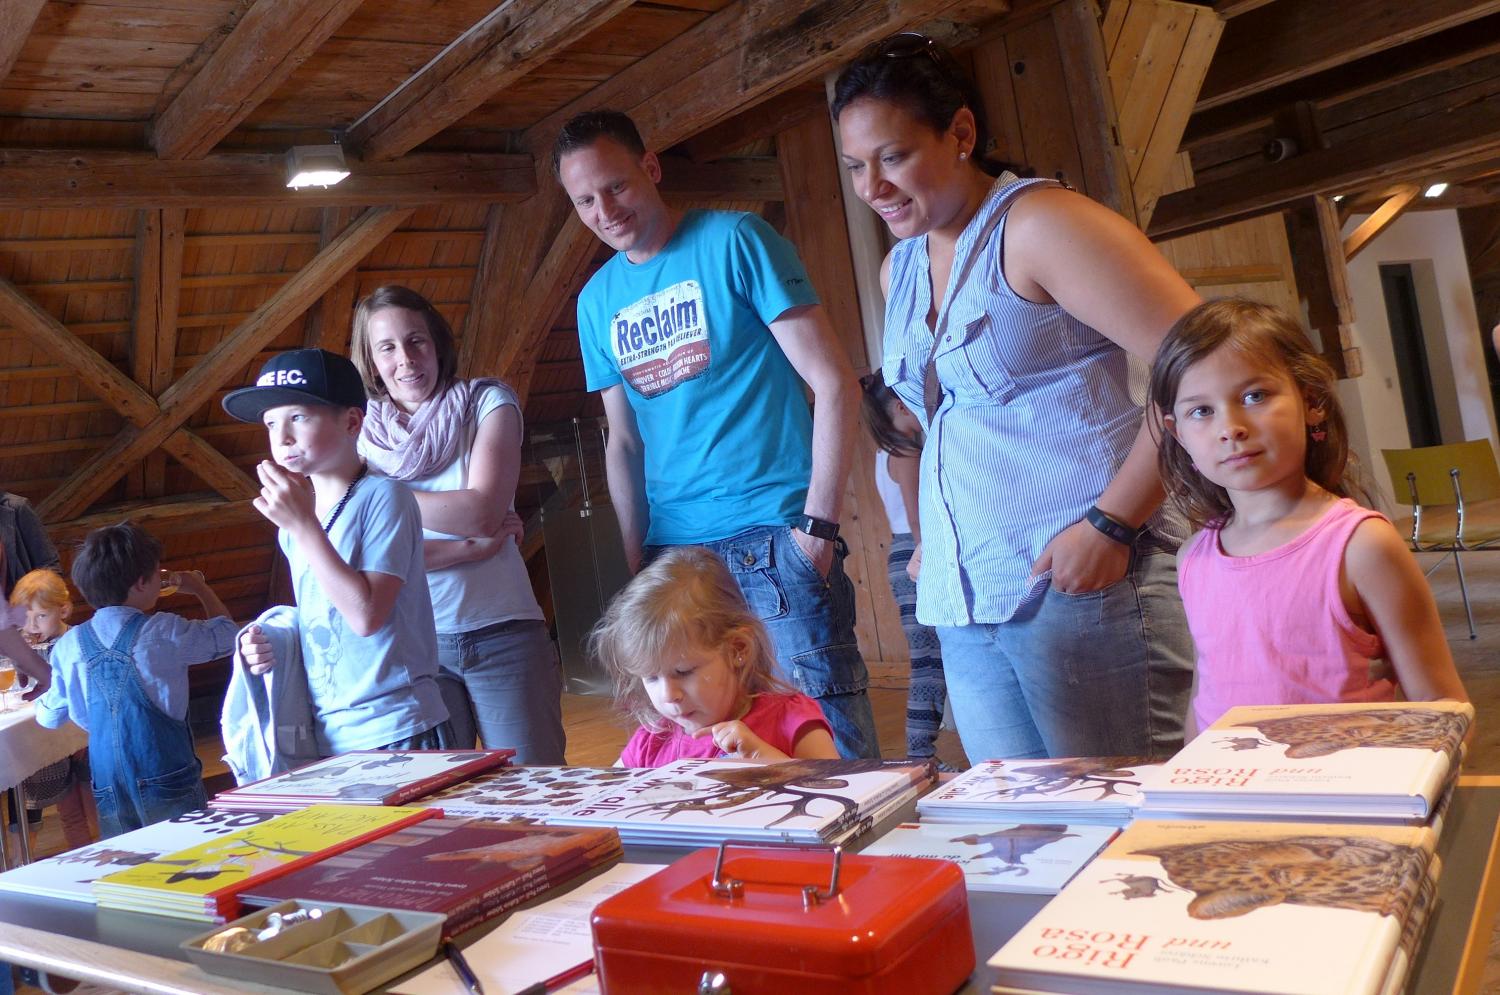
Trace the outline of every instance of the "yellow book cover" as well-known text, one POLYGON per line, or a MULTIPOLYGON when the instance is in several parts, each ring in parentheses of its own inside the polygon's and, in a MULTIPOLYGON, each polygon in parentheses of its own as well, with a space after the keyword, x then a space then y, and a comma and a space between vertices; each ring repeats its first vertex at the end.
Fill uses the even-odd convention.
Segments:
POLYGON ((104 876, 93 884, 103 906, 109 894, 120 895, 120 889, 146 889, 164 893, 164 899, 200 897, 214 903, 297 868, 437 814, 431 809, 337 805, 315 805, 220 838, 104 876))

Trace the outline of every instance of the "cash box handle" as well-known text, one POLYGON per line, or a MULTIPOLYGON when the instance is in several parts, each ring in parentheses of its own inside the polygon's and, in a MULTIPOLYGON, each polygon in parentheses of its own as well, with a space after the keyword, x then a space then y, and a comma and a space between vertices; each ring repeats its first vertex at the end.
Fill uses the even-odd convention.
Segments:
POLYGON ((710 885, 712 892, 720 897, 732 899, 743 896, 744 882, 738 879, 725 877, 723 871, 726 852, 731 845, 747 849, 780 848, 807 851, 829 851, 832 856, 831 874, 827 888, 821 890, 814 884, 803 885, 802 892, 804 909, 809 910, 823 901, 833 898, 838 893, 841 867, 842 847, 838 845, 827 847, 789 843, 737 844, 726 841, 719 845, 710 885))

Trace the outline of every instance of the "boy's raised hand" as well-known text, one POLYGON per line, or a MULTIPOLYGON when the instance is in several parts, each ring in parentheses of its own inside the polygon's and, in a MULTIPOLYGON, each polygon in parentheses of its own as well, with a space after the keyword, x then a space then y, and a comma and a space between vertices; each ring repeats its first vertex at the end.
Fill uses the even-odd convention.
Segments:
POLYGON ((242 631, 239 640, 239 652, 248 670, 253 674, 263 674, 271 670, 275 664, 275 657, 269 640, 259 625, 251 625, 242 631))
POLYGON ((261 495, 251 502, 260 513, 278 527, 292 531, 306 526, 318 527, 316 512, 316 495, 311 481, 303 475, 288 470, 269 460, 263 460, 257 466, 257 474, 262 485, 261 495))

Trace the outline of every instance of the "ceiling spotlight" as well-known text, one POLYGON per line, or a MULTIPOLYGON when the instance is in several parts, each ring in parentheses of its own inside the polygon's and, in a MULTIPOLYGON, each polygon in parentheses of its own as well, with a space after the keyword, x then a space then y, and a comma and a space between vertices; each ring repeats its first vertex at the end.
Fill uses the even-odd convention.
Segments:
POLYGON ((312 186, 328 187, 338 183, 350 175, 345 163, 344 155, 340 144, 311 146, 293 146, 286 155, 287 187, 297 189, 312 186))
POLYGON ((1430 185, 1424 192, 1424 196, 1428 198, 1433 198, 1440 197, 1448 187, 1448 183, 1441 182, 1430 185))
POLYGON ((1345 199, 1347 195, 1343 194, 1336 194, 1331 198, 1334 203, 1340 203, 1345 199))

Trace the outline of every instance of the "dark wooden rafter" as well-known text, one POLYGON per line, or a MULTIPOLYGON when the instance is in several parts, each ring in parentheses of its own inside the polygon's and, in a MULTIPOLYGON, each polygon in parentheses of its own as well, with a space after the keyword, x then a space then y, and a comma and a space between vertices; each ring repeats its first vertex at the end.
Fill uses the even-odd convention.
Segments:
POLYGON ((749 201, 760 202, 778 201, 784 198, 782 173, 776 158, 768 156, 723 159, 710 163, 698 163, 682 157, 665 155, 661 157, 663 177, 660 187, 663 195, 668 201, 681 200, 749 201))
POLYGON ((26 42, 46 0, 5 0, 0 6, 0 82, 9 76, 26 42))
POLYGON ((129 519, 158 537, 180 531, 193 531, 202 528, 205 521, 212 521, 214 528, 235 528, 266 521, 253 507, 249 499, 230 501, 194 496, 184 496, 165 501, 155 500, 128 502, 65 521, 48 523, 48 535, 57 545, 67 545, 81 541, 93 529, 129 519))
POLYGON ((594 30, 631 4, 629 0, 570 0, 564 4, 550 0, 505 0, 350 127, 345 140, 367 161, 385 161, 401 156, 456 122, 589 31, 594 30))
POLYGON ((1404 213, 1421 194, 1422 188, 1420 184, 1413 183, 1404 185, 1393 193, 1363 222, 1343 241, 1343 252, 1346 262, 1351 261, 1376 237, 1404 213))
MULTIPOLYGON (((319 348, 342 354, 346 352, 351 333, 351 320, 358 288, 358 273, 352 269, 342 276, 310 308, 306 319, 304 345, 309 348, 319 348)), ((319 248, 327 248, 357 217, 358 209, 335 207, 323 209, 320 227, 319 248)))
POLYGON ((1248 12, 1230 21, 1200 95, 1197 109, 1206 110, 1399 45, 1500 11, 1500 0, 1408 0, 1398 3, 1364 4, 1355 16, 1346 3, 1278 2, 1248 12))
MULTIPOLYGON (((136 240, 135 299, 133 314, 132 378, 154 397, 166 390, 173 378, 186 217, 186 211, 180 208, 142 210, 139 215, 136 240)), ((159 452, 150 455, 141 468, 140 491, 147 496, 160 497, 165 491, 165 455, 159 452)))
POLYGON ((152 141, 157 154, 164 159, 197 159, 206 155, 329 38, 360 5, 363 0, 258 0, 241 18, 193 78, 152 123, 152 141))
MULTIPOLYGON (((190 416, 336 281, 409 217, 410 209, 382 208, 366 212, 275 293, 246 320, 162 394, 158 404, 116 370, 113 374, 136 393, 124 392, 138 408, 144 401, 149 419, 123 429, 113 442, 97 453, 43 501, 39 509, 48 521, 77 517, 135 462, 168 440, 190 416)), ((89 354, 78 361, 113 370, 96 352, 78 343, 89 354)), ((110 376, 89 377, 91 383, 108 383, 110 376)))
POLYGON ((1206 183, 1162 197, 1147 231, 1153 239, 1176 237, 1277 210, 1306 197, 1339 193, 1419 177, 1430 172, 1494 158, 1500 151, 1500 93, 1493 93, 1441 113, 1416 115, 1402 124, 1399 141, 1393 142, 1389 129, 1368 132, 1329 149, 1316 149, 1280 162, 1263 164, 1255 170, 1206 183))
POLYGON ((1360 354, 1353 337, 1355 316, 1337 210, 1328 197, 1312 196, 1292 205, 1284 216, 1299 295, 1306 309, 1309 326, 1320 335, 1322 354, 1340 379, 1359 377, 1362 371, 1360 354))
POLYGON ((683 143, 683 150, 694 163, 707 163, 722 159, 751 143, 775 136, 815 116, 828 114, 828 99, 822 86, 796 88, 772 97, 729 119, 703 131, 683 143))
POLYGON ((286 188, 284 155, 261 153, 216 153, 192 161, 164 161, 148 153, 88 150, 56 151, 0 149, 0 210, 48 208, 251 206, 415 206, 520 200, 537 190, 533 162, 528 155, 450 153, 406 156, 392 163, 366 164, 342 182, 326 189, 306 188, 291 194, 286 188))

